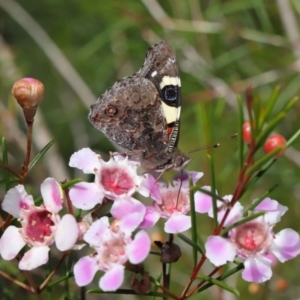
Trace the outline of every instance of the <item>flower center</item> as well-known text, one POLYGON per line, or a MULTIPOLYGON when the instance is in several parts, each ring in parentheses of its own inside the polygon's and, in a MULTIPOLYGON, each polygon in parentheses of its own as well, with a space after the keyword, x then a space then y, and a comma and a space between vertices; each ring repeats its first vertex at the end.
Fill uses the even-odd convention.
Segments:
POLYGON ((171 187, 170 187, 165 190, 161 190, 162 200, 162 204, 158 205, 162 213, 165 217, 169 217, 171 215, 176 211, 186 214, 189 210, 189 199, 185 193, 181 190, 180 190, 178 194, 178 189, 175 189, 171 187))
POLYGON ((252 223, 247 223, 236 228, 236 230, 234 238, 237 245, 242 254, 250 254, 255 253, 261 251, 264 247, 268 246, 269 237, 268 234, 268 229, 265 224, 257 222, 250 222, 252 223))
POLYGON ((124 257, 125 253, 124 244, 122 238, 115 238, 111 240, 110 240, 105 243, 106 248, 103 252, 103 256, 102 257, 106 264, 107 263, 124 263, 126 260, 126 258, 124 262, 124 257))
POLYGON ((107 168, 102 171, 101 178, 101 183, 105 190, 113 192, 117 195, 121 195, 126 193, 134 187, 134 183, 132 179, 128 174, 126 171, 119 168, 107 168))
POLYGON ((51 236, 52 232, 50 227, 54 225, 53 221, 51 219, 51 214, 48 210, 44 210, 42 211, 38 211, 34 212, 29 216, 28 220, 28 224, 26 227, 26 235, 29 240, 34 241, 40 242, 44 242, 44 237, 47 236, 51 236))

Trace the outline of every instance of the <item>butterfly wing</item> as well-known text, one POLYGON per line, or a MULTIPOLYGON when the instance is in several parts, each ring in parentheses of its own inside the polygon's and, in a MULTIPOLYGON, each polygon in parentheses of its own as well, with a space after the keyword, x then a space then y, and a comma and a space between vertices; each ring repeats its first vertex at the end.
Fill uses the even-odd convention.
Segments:
POLYGON ((148 50, 144 64, 137 75, 146 78, 154 84, 162 101, 163 114, 166 120, 168 131, 169 142, 167 152, 171 153, 177 145, 179 137, 180 114, 181 110, 181 83, 177 64, 175 54, 170 46, 164 41, 155 45, 148 50))
POLYGON ((130 155, 132 159, 140 161, 146 160, 156 154, 164 152, 168 139, 167 125, 164 118, 159 96, 156 87, 148 80, 142 77, 136 76, 128 77, 116 82, 114 86, 106 91, 91 107, 89 118, 90 122, 99 130, 103 132, 108 138, 119 146, 122 150, 130 155))

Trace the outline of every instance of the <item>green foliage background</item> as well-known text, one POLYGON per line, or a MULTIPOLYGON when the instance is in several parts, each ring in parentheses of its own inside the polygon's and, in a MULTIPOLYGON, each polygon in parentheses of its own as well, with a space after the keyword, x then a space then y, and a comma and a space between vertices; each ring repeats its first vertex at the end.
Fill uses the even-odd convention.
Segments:
MULTIPOLYGON (((56 139, 56 146, 46 158, 37 166, 28 179, 28 192, 38 193, 40 183, 49 175, 61 181, 83 175, 68 167, 68 161, 71 154, 83 147, 90 147, 106 156, 113 146, 104 136, 90 125, 87 119, 89 105, 118 79, 136 72, 142 64, 148 47, 162 40, 166 40, 176 52, 181 75, 183 100, 181 128, 180 148, 184 153, 202 146, 213 144, 237 132, 237 113, 236 94, 244 95, 246 88, 251 85, 255 95, 265 104, 275 86, 280 85, 282 89, 275 111, 280 109, 292 96, 299 94, 300 78, 300 0, 283 0, 271 1, 251 0, 247 1, 233 0, 137 0, 117 1, 0 0, 0 133, 7 138, 9 143, 10 163, 18 169, 23 162, 25 147, 25 128, 21 111, 10 94, 13 82, 22 77, 36 77, 45 84, 45 98, 40 106, 34 129, 34 148, 36 153, 51 139, 56 139)), ((280 186, 272 193, 272 197, 290 208, 275 231, 288 227, 300 231, 299 185, 300 141, 296 141, 293 146, 243 198, 245 206, 277 182, 280 186)), ((188 169, 206 172, 200 185, 209 185, 210 179, 208 171, 207 152, 213 156, 216 171, 217 187, 220 195, 231 194, 238 175, 237 141, 230 140, 221 142, 221 147, 194 153, 188 169)), ((274 275, 270 281, 262 285, 256 295, 251 292, 252 286, 242 281, 239 275, 227 282, 236 286, 241 292, 241 299, 294 299, 300 294, 298 265, 300 257, 274 268, 274 275), (288 286, 283 292, 278 290, 279 279, 287 280, 288 286)), ((174 267, 174 291, 181 292, 183 283, 187 282, 192 266, 188 256, 174 267)), ((276 131, 288 139, 299 127, 299 102, 276 131)), ((213 288, 193 299, 225 299, 217 289, 213 288)), ((206 217, 200 216, 198 221, 199 227, 203 226, 203 238, 209 233, 210 224, 206 224, 206 217)), ((0 285, 5 286, 8 282, 1 278, 0 285)), ((79 297, 74 286, 74 299, 79 297)), ((235 299, 230 294, 226 299, 235 299)), ((98 296, 105 300, 110 297, 98 296)), ((132 295, 123 298, 133 299, 132 295)))

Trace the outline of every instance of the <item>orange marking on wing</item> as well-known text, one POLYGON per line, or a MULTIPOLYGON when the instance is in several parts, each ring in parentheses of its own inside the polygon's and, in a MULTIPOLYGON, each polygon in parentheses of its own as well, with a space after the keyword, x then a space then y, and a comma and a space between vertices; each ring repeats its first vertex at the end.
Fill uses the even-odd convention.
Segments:
POLYGON ((174 127, 172 126, 168 126, 168 136, 170 136, 172 134, 173 130, 174 127))

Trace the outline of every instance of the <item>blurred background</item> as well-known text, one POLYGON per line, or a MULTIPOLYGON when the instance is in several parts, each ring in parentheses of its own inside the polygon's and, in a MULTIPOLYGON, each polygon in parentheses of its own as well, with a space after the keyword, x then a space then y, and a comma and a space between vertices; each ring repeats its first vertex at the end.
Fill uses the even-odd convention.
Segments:
MULTIPOLYGON (((27 181, 27 191, 38 197, 40 183, 49 175, 60 181, 84 176, 68 166, 69 156, 83 147, 89 147, 107 158, 114 146, 88 122, 87 117, 90 105, 118 79, 136 72, 143 63, 148 47, 165 39, 176 52, 181 78, 183 99, 179 148, 185 152, 220 141, 238 131, 237 93, 244 99, 247 87, 252 86, 254 95, 266 103, 274 88, 280 84, 282 90, 274 111, 275 115, 292 96, 299 95, 300 79, 300 0, 263 1, 259 0, 188 0, 84 1, 80 0, 64 1, 0 0, 0 134, 8 140, 9 158, 10 164, 19 170, 24 158, 26 146, 26 133, 22 112, 10 93, 13 82, 23 77, 35 77, 45 84, 45 97, 38 110, 34 125, 33 152, 37 154, 50 140, 55 139, 55 145, 31 173, 27 181)), ((289 208, 281 223, 275 228, 275 232, 287 227, 300 231, 300 190, 299 185, 300 141, 296 141, 286 153, 242 198, 245 206, 276 183, 280 185, 270 196, 289 208)), ((299 281, 300 276, 296 266, 300 264, 300 257, 274 267, 274 275, 270 281, 259 286, 243 282, 239 274, 226 281, 240 290, 242 299, 299 299, 300 291, 299 281)), ((218 148, 192 153, 193 159, 187 169, 206 173, 199 185, 210 185, 207 152, 212 155, 215 167, 217 189, 220 195, 232 194, 238 174, 237 140, 226 140, 218 148)), ((178 265, 174 265, 173 290, 179 293, 188 279, 192 266, 188 256, 184 255, 178 265)), ((289 139, 299 128, 299 102, 275 131, 289 139)), ((192 299, 236 299, 233 295, 222 293, 218 288, 212 288, 192 299)), ((207 235, 210 226, 205 216, 200 216, 198 224, 203 227, 203 239, 207 235)), ((97 299, 113 299, 101 294, 97 299)), ((74 299, 79 299, 74 286, 74 299)), ((2 278, 0 284, 8 284, 2 278)), ((135 299, 132 295, 123 299, 135 299)), ((6 192, 2 188, 1 197, 6 192)), ((211 270, 208 264, 206 270, 211 270)))

